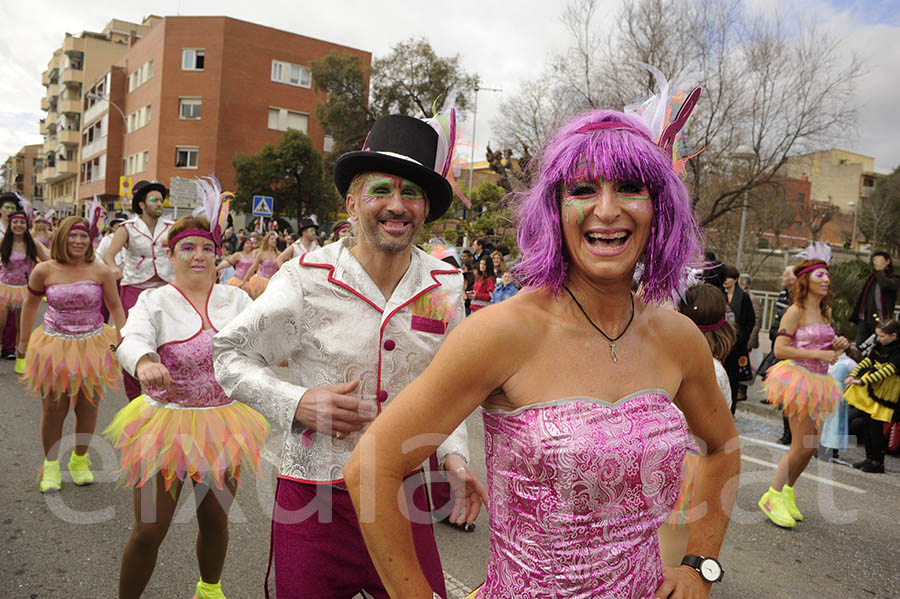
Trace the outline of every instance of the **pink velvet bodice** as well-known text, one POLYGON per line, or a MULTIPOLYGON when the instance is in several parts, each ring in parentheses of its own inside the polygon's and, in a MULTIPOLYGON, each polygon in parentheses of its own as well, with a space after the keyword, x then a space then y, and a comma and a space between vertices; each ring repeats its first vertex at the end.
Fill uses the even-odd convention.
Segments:
POLYGON ((235 277, 239 279, 243 279, 249 269, 252 265, 254 261, 254 257, 247 258, 246 259, 242 255, 234 266, 235 270, 235 277))
POLYGON ((652 598, 662 579, 663 570, 656 531, 673 509, 678 496, 684 452, 692 442, 684 418, 664 391, 647 389, 610 404, 590 398, 574 398, 530 406, 511 412, 484 412, 485 449, 490 499, 490 552, 486 582, 476 596, 480 599, 549 599, 652 598))
POLYGON ((34 265, 34 261, 29 258, 26 253, 16 252, 12 252, 8 263, 3 265, 0 261, 0 283, 13 286, 22 286, 26 285, 30 271, 34 265))
POLYGON ((47 333, 69 336, 82 336, 91 334, 101 329, 104 321, 101 311, 103 289, 101 284, 93 281, 80 281, 75 283, 51 285, 46 287, 46 294, 48 306, 43 318, 43 328, 47 333))
MULTIPOLYGON (((789 344, 797 349, 816 350, 831 349, 835 336, 833 328, 829 325, 808 325, 799 328, 795 331, 794 336, 789 344)), ((814 373, 823 375, 828 373, 828 363, 821 360, 791 360, 796 364, 814 373)))
POLYGON ((276 261, 268 260, 263 260, 259 265, 257 274, 263 278, 270 279, 278 270, 278 265, 276 261))
POLYGON ((192 338, 185 341, 165 344, 157 349, 162 364, 168 369, 173 384, 166 389, 148 386, 146 392, 153 399, 161 402, 178 404, 184 407, 214 407, 228 404, 230 400, 217 382, 214 375, 212 353, 212 338, 217 332, 213 329, 208 329, 200 332, 192 338))

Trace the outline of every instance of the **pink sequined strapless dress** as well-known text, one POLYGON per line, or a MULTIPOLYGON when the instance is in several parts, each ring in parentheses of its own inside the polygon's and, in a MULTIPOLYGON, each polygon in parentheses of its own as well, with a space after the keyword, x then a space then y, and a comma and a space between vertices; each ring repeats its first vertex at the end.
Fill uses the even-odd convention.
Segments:
POLYGON ((133 400, 116 415, 104 435, 121 452, 121 466, 117 473, 123 474, 125 485, 139 487, 161 472, 167 491, 175 480, 185 481, 189 479, 221 489, 227 476, 239 480, 241 465, 250 466, 255 472, 259 465, 260 453, 269 429, 265 418, 247 405, 229 399, 215 379, 213 367, 211 342, 216 330, 207 329, 186 340, 162 345, 157 350, 160 361, 169 372, 173 384, 167 388, 148 386, 145 394, 133 400))
POLYGON ((252 265, 254 261, 254 257, 246 258, 241 256, 234 266, 235 272, 234 276, 225 283, 232 286, 239 286, 243 283, 243 279, 249 269, 252 265))
POLYGON ((678 495, 683 460, 691 438, 683 416, 663 390, 645 390, 610 404, 591 398, 575 398, 524 407, 513 412, 484 411, 485 449, 490 499, 490 553, 485 584, 472 596, 482 599, 650 599, 662 581, 663 567, 660 559, 657 530, 673 509, 678 495))
MULTIPOLYGON (((784 360, 775 364, 768 370, 764 386, 769 402, 778 408, 785 410, 790 418, 807 417, 821 424, 833 410, 836 403, 843 395, 836 380, 828 374, 828 363, 821 360, 784 360)), ((816 350, 831 349, 836 334, 830 325, 809 325, 797 328, 790 343, 794 348, 816 350)))
POLYGON ((20 252, 12 252, 9 261, 5 264, 0 261, 0 309, 18 310, 22 307, 27 289, 26 287, 29 275, 34 265, 34 261, 28 257, 26 253, 20 252))
POLYGON ((26 354, 26 364, 23 379, 34 397, 67 398, 74 402, 79 393, 93 402, 99 399, 103 387, 118 388, 120 372, 113 354, 118 341, 118 332, 104 322, 101 312, 103 289, 99 283, 92 281, 82 281, 74 283, 46 286, 47 307, 42 324, 31 333, 26 354))
POLYGON ((257 272, 247 283, 245 287, 250 296, 254 299, 258 298, 265 290, 271 277, 278 271, 278 265, 276 261, 270 260, 264 260, 259 264, 257 272))

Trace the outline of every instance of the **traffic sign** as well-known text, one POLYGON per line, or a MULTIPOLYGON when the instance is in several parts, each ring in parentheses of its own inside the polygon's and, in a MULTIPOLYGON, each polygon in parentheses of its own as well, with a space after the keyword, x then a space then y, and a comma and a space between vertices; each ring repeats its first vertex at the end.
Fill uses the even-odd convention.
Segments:
POLYGON ((252 216, 273 217, 273 198, 270 196, 255 195, 253 198, 252 208, 253 206, 252 216))
POLYGON ((164 203, 165 207, 170 208, 174 207, 187 209, 202 205, 202 198, 199 187, 195 178, 180 177, 170 177, 169 196, 164 203))
POLYGON ((127 198, 131 197, 132 187, 132 177, 121 176, 119 180, 119 196, 127 198))

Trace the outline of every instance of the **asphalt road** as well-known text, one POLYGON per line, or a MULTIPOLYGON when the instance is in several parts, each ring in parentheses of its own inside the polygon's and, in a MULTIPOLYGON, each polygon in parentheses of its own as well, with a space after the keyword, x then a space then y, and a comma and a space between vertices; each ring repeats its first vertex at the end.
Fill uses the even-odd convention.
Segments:
MULTIPOLYGON (((742 474, 736 509, 720 557, 727 575, 710 596, 720 598, 803 599, 900 598, 900 501, 900 458, 888 458, 889 475, 864 474, 847 467, 815 460, 796 486, 797 498, 807 518, 793 531, 782 530, 769 523, 756 507, 756 501, 770 483, 773 467, 785 449, 773 442, 780 434, 781 421, 764 406, 752 406, 752 413, 739 410, 737 420, 742 439, 742 474)), ((0 598, 70 599, 115 597, 121 552, 132 523, 131 493, 109 480, 117 462, 108 445, 99 440, 92 451, 97 484, 81 488, 65 482, 60 495, 42 496, 38 490, 38 469, 43 462, 38 435, 40 404, 26 398, 12 371, 13 362, 0 362, 0 524, 4 555, 0 563, 0 598)), ((265 461, 261 480, 246 474, 231 515, 229 551, 222 586, 231 599, 263 597, 262 584, 268 556, 269 518, 273 501, 275 469, 271 461, 265 461)), ((192 497, 184 493, 174 522, 159 553, 159 562, 144 596, 149 598, 189 598, 198 579, 193 547, 196 531, 192 497)), ((451 597, 462 597, 483 580, 488 549, 487 518, 483 512, 473 533, 463 533, 439 524, 436 529, 451 597)), ((483 449, 480 417, 475 413, 469 420, 473 463, 483 472, 483 449)), ((102 401, 98 431, 107 425, 126 397, 118 391, 102 401)), ((280 433, 274 432, 268 446, 270 460, 280 451, 280 433)), ((840 456, 848 461, 862 458, 862 448, 853 448, 840 456)), ((64 464, 72 447, 69 441, 62 454, 64 464)), ((72 430, 71 414, 65 432, 72 430)), ((749 401, 756 402, 755 388, 749 401)))

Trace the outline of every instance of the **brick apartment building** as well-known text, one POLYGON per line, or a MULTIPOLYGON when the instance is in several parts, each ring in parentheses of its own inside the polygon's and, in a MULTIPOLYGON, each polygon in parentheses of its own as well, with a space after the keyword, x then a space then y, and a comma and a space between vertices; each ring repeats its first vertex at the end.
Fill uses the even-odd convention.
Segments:
POLYGON ((83 124, 79 200, 84 201, 96 194, 110 204, 119 198, 119 177, 124 172, 134 180, 157 180, 171 187, 176 181, 215 173, 225 189, 234 189, 233 157, 238 153, 256 153, 267 143, 276 143, 289 127, 307 133, 318 151, 328 151, 330 141, 314 116, 317 104, 324 101, 325 94, 315 92, 309 68, 310 62, 334 52, 358 55, 363 66, 371 63, 371 53, 227 17, 165 17, 104 74, 87 84, 83 124), (115 108, 93 94, 109 97, 122 111, 125 121, 115 108))

